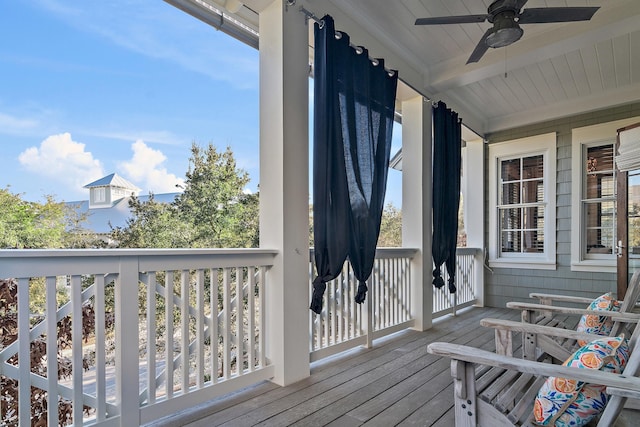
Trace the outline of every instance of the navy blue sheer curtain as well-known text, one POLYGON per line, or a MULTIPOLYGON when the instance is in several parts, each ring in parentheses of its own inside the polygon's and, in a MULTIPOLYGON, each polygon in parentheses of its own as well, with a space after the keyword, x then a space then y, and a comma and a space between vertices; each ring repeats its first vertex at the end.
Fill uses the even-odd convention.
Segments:
POLYGON ((313 282, 313 294, 310 309, 317 313, 322 311, 322 299, 327 282, 338 276, 347 257, 359 283, 355 302, 362 303, 365 299, 367 288, 365 283, 372 271, 385 195, 392 134, 397 77, 397 72, 388 73, 381 58, 375 64, 370 60, 366 49, 350 47, 349 36, 344 33, 336 33, 333 19, 327 15, 322 19, 323 25, 315 24, 314 97, 314 142, 313 185, 314 253, 317 275, 313 282))
POLYGON ((460 190, 461 144, 461 122, 458 118, 458 114, 447 108, 442 101, 433 110, 433 133, 434 137, 433 162, 433 228, 432 251, 435 268, 433 274, 433 285, 438 288, 444 287, 444 281, 441 275, 441 267, 444 262, 449 276, 448 287, 451 293, 456 292, 455 279, 455 270, 460 190))

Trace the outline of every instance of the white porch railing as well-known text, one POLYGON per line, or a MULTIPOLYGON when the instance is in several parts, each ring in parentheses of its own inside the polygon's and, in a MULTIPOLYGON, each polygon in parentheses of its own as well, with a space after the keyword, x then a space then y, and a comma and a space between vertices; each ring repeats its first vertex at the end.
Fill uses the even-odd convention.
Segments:
MULTIPOLYGON (((360 345, 371 346, 372 340, 413 326, 413 319, 411 315, 411 259, 417 250, 404 248, 385 248, 377 250, 373 273, 368 283, 369 290, 366 301, 361 305, 355 303, 354 298, 357 287, 357 283, 348 261, 344 266, 341 274, 334 280, 328 283, 324 298, 323 311, 318 316, 310 311, 310 352, 312 362, 360 345)), ((432 288, 430 276, 424 283, 433 289, 433 319, 450 313, 455 314, 457 310, 477 303, 482 279, 482 261, 480 249, 466 248, 458 248, 456 254, 456 280, 457 292, 450 295, 446 285, 440 289, 432 288)), ((313 265, 313 250, 311 250, 310 275, 310 287, 315 273, 313 265)), ((448 277, 445 268, 442 274, 446 284, 448 277)))
POLYGON ((450 313, 455 315, 457 310, 474 304, 478 302, 478 296, 481 291, 479 283, 482 279, 483 270, 482 249, 468 248, 457 248, 456 255, 456 274, 455 283, 458 291, 450 295, 447 284, 449 276, 447 273, 446 268, 442 268, 442 275, 445 282, 445 286, 439 289, 433 287, 433 318, 440 317, 450 313))
MULTIPOLYGON (((274 376, 274 369, 265 358, 265 316, 263 309, 269 269, 277 252, 257 249, 217 250, 146 250, 76 250, 0 251, 0 277, 17 279, 17 340, 0 350, 0 375, 17 383, 18 410, 1 413, 2 425, 31 426, 31 393, 40 389, 47 398, 46 407, 56 408, 61 400, 70 408, 72 424, 108 426, 144 424, 274 376), (62 369, 56 357, 44 358, 45 368, 35 372, 31 368, 32 347, 37 341, 44 342, 49 355, 58 353, 61 338, 67 340, 59 355, 69 361, 69 376, 47 375, 62 369), (30 308, 39 298, 43 312, 34 314, 30 308), (69 340, 61 336, 60 325, 67 325, 69 340), (61 294, 67 302, 58 302, 61 294)), ((365 305, 353 303, 357 285, 347 264, 339 278, 327 284, 322 315, 310 314, 310 360, 316 360, 359 345, 371 345, 372 340, 412 326, 411 303, 411 261, 416 251, 410 248, 378 249, 365 305)), ((474 303, 483 268, 480 250, 458 249, 457 293, 453 296, 434 289, 434 317, 474 303)), ((48 411, 46 425, 58 425, 57 411, 48 411)), ((0 389, 2 399, 10 390, 0 389)))
MULTIPOLYGON (((274 369, 265 361, 264 322, 263 302, 268 271, 276 252, 250 249, 226 250, 0 251, 0 276, 17 278, 17 299, 18 339, 0 350, 0 375, 17 382, 18 410, 12 413, 2 413, 2 425, 31 426, 31 396, 34 389, 44 391, 48 408, 58 408, 59 399, 71 405, 73 425, 126 425, 137 426, 271 377, 274 369), (71 326, 71 339, 60 355, 70 361, 72 375, 67 379, 58 379, 59 365, 56 357, 45 358, 46 369, 33 373, 30 366, 32 343, 45 338, 47 355, 58 353, 61 323, 71 326), (36 314, 30 312, 31 298, 37 283, 43 285, 45 312, 36 314), (68 295, 68 302, 60 305, 55 301, 63 289, 68 295), (82 331, 87 324, 93 325, 90 336, 82 331), (89 304, 94 310, 84 310, 89 304)), ((58 425, 58 410, 47 413, 47 425, 58 425)), ((8 390, 0 390, 3 397, 8 390)))
MULTIPOLYGON (((366 300, 363 304, 355 304, 354 299, 358 284, 349 263, 345 263, 342 273, 335 279, 327 284, 322 313, 318 315, 310 312, 310 353, 312 362, 320 359, 360 345, 371 346, 372 340, 413 326, 413 320, 411 316, 411 259, 415 253, 415 249, 397 248, 382 248, 377 250, 372 274, 367 284, 368 290, 366 300)), ((310 268, 310 282, 315 274, 312 249, 310 268)))

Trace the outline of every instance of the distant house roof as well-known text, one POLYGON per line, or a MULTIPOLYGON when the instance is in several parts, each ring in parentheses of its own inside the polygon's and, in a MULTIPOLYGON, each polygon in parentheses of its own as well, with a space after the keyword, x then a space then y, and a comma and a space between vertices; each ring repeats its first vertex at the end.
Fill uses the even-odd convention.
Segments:
MULTIPOLYGON (((111 227, 122 227, 126 226, 126 220, 132 216, 129 207, 129 201, 131 197, 124 197, 114 203, 111 207, 96 209, 89 209, 89 200, 70 202, 66 204, 72 207, 80 214, 86 214, 87 218, 82 226, 99 234, 106 234, 111 232, 111 227)), ((172 203, 180 193, 165 193, 163 194, 154 194, 153 196, 155 201, 161 203, 172 203)), ((149 200, 150 196, 146 195, 137 197, 140 201, 145 202, 149 200)))
POLYGON ((122 188, 134 190, 134 191, 139 193, 140 189, 130 182, 120 176, 116 172, 106 176, 88 184, 82 188, 90 188, 106 186, 120 187, 122 188))

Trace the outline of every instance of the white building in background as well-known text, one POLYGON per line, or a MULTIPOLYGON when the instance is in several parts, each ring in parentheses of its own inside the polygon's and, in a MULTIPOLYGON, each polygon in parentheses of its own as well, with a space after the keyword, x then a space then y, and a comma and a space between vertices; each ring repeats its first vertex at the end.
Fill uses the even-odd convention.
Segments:
MULTIPOLYGON (((110 233, 111 229, 117 227, 125 227, 127 219, 131 216, 129 201, 133 195, 143 202, 148 201, 151 196, 147 195, 139 196, 141 189, 115 172, 86 185, 82 188, 89 189, 89 200, 68 202, 67 205, 71 206, 77 210, 79 214, 86 214, 87 218, 82 225, 87 229, 102 235, 110 233)), ((173 193, 153 194, 154 200, 161 203, 171 203, 179 193, 173 193)))

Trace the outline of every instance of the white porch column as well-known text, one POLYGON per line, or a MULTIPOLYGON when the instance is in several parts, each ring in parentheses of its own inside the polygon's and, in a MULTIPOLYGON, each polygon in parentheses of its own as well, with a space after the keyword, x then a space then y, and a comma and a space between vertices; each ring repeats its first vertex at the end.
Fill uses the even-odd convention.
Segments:
POLYGON ((402 211, 403 220, 402 231, 402 242, 405 247, 417 248, 418 252, 413 259, 411 272, 412 286, 412 314, 415 320, 414 328, 421 331, 431 328, 433 303, 432 284, 432 254, 431 250, 432 232, 432 117, 431 104, 421 96, 402 102, 403 119, 402 124, 402 170, 403 174, 402 211))
POLYGON ((269 274, 269 281, 266 288, 266 356, 275 368, 274 383, 286 385, 309 376, 309 199, 308 60, 308 28, 297 8, 289 7, 286 12, 282 0, 275 0, 260 13, 260 247, 278 249, 279 253, 269 274))
POLYGON ((467 235, 467 246, 471 248, 480 248, 480 253, 476 255, 474 275, 474 293, 476 297, 478 306, 484 306, 484 183, 484 170, 485 164, 484 157, 484 140, 480 138, 466 141, 466 147, 463 151, 463 166, 464 170, 462 183, 464 199, 464 222, 467 235))

